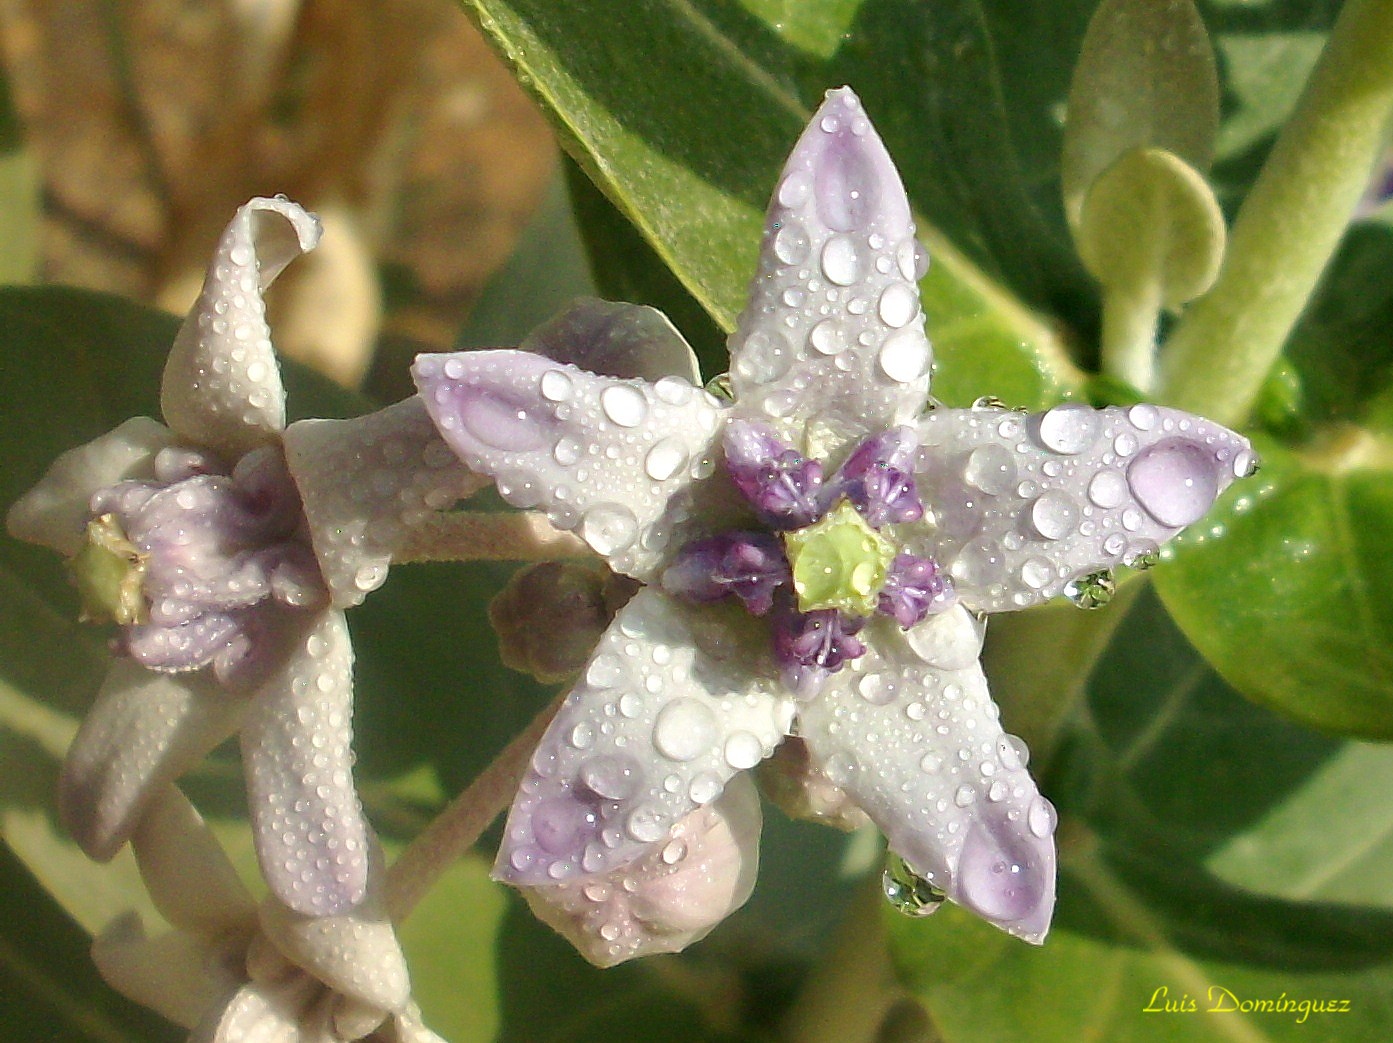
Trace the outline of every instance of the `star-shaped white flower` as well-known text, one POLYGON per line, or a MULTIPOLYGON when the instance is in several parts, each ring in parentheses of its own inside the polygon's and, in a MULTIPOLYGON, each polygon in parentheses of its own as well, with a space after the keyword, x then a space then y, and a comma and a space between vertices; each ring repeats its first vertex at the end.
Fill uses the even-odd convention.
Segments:
POLYGON ((244 888, 219 842, 176 787, 167 787, 154 797, 132 837, 132 846, 153 902, 175 931, 147 939, 135 913, 118 918, 93 943, 93 958, 104 978, 122 994, 191 1030, 190 1043, 330 1043, 367 1038, 383 1043, 436 1043, 441 1038, 425 1028, 411 999, 406 963, 380 898, 381 856, 371 838, 368 859, 371 870, 366 898, 347 914, 307 918, 268 896, 258 907, 244 888))
POLYGON ((538 749, 510 813, 495 875, 525 888, 603 877, 665 845, 676 822, 717 798, 735 773, 756 766, 790 733, 801 737, 812 763, 876 823, 908 866, 954 900, 1027 941, 1042 941, 1053 911, 1055 814, 1028 774, 1023 743, 1003 731, 979 664, 984 614, 1038 605, 1094 573, 1148 554, 1200 516, 1253 459, 1245 439, 1199 418, 1152 405, 1099 409, 1068 403, 1035 417, 987 404, 964 410, 930 406, 931 357, 916 289, 926 262, 898 174, 855 96, 847 89, 831 92, 791 155, 769 208, 758 274, 731 345, 730 404, 673 375, 649 382, 601 376, 534 355, 504 351, 421 357, 414 368, 419 391, 443 436, 472 469, 492 475, 511 504, 544 509, 557 527, 574 530, 615 569, 647 584, 616 616, 538 749))
POLYGON ((481 483, 443 446, 417 398, 355 420, 285 422, 285 395, 265 316, 263 292, 293 258, 317 245, 317 219, 289 200, 254 198, 237 212, 217 247, 200 297, 176 337, 164 371, 160 398, 165 425, 141 416, 62 456, 7 515, 10 533, 70 556, 89 615, 119 623, 111 669, 67 756, 60 784, 59 810, 78 843, 94 858, 109 859, 129 837, 150 797, 240 729, 250 808, 262 869, 277 896, 306 915, 342 912, 364 899, 367 869, 367 831, 351 778, 352 651, 343 611, 383 581, 393 550, 414 520, 477 489, 481 483))

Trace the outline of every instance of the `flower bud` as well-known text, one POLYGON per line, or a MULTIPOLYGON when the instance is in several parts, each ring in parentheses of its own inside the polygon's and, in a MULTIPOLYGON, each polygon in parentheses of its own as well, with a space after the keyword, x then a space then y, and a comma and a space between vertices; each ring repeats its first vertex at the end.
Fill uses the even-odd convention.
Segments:
POLYGON ((805 741, 791 736, 783 742, 771 757, 766 759, 759 767, 759 780, 764 794, 781 810, 792 818, 816 821, 850 832, 869 824, 870 820, 849 796, 812 763, 805 741))
POLYGON ((720 797, 685 816, 674 826, 667 840, 658 844, 642 859, 613 873, 555 885, 522 889, 533 913, 568 939, 588 961, 605 968, 638 956, 680 951, 705 936, 718 923, 745 903, 752 891, 758 867, 758 841, 762 820, 758 794, 746 775, 733 777, 720 797))

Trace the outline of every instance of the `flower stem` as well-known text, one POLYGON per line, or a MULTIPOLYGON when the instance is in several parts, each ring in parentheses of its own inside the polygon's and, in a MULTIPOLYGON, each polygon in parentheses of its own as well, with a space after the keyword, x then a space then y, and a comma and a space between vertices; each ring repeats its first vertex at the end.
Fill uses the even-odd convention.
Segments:
POLYGON ((393 554, 394 563, 437 561, 542 561, 590 554, 589 548, 576 535, 553 528, 539 513, 457 511, 433 514, 414 526, 403 543, 393 554))
POLYGON ((1238 214, 1223 269, 1213 289, 1187 311, 1167 346, 1162 362, 1161 401, 1229 424, 1238 424, 1247 417, 1269 372, 1336 247, 1381 152, 1393 104, 1393 4, 1386 0, 1347 0, 1296 108, 1238 214))
POLYGON ((423 830, 414 838, 388 870, 386 884, 386 903, 392 922, 401 923, 443 874, 475 844, 483 832, 510 802, 520 783, 530 757, 561 704, 562 698, 558 697, 503 749, 497 758, 423 830))
POLYGON ((1160 282, 1151 276, 1138 279, 1138 285, 1110 285, 1106 288, 1103 304, 1103 324, 1101 346, 1103 371, 1149 396, 1154 389, 1157 323, 1161 306, 1160 282))

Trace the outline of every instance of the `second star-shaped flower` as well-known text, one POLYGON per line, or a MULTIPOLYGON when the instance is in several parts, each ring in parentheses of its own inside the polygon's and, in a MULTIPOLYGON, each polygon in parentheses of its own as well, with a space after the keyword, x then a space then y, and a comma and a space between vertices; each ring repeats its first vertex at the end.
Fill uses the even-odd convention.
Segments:
POLYGON ((502 495, 517 507, 543 507, 556 526, 574 530, 615 569, 648 585, 616 616, 536 753, 508 819, 496 875, 524 887, 609 874, 641 857, 690 811, 715 799, 735 772, 756 766, 790 733, 805 741, 812 763, 869 814, 910 867, 954 900, 1025 940, 1043 940, 1054 905, 1054 812, 1026 770, 1024 744, 1003 732, 979 665, 983 613, 1037 605, 1090 574, 1150 553, 1203 513, 1253 458, 1244 439, 1201 419, 1152 405, 1097 410, 1069 403, 1034 417, 995 407, 927 409, 931 358, 916 287, 926 264, 899 176, 854 94, 832 91, 791 154, 768 212, 758 274, 732 342, 729 405, 676 376, 649 382, 601 376, 522 352, 495 351, 420 357, 414 372, 426 406, 445 439, 472 469, 495 476, 502 495))

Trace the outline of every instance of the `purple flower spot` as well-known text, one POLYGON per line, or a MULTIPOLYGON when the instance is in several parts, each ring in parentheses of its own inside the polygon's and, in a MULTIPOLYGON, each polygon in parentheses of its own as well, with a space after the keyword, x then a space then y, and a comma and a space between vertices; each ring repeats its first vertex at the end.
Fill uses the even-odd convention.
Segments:
POLYGON ((798 529, 817 521, 825 511, 822 466, 780 441, 770 428, 754 422, 736 420, 727 426, 724 438, 727 469, 735 485, 765 523, 776 529, 798 529))
POLYGON ((760 532, 733 532, 691 542, 682 548, 662 577, 662 585, 669 593, 697 602, 713 602, 730 595, 738 597, 753 615, 765 615, 772 606, 775 589, 791 582, 790 569, 779 540, 771 534, 760 532))
POLYGON ((914 481, 913 466, 917 444, 914 431, 906 426, 889 430, 865 440, 855 449, 834 476, 828 487, 828 501, 845 496, 855 505, 870 526, 878 529, 886 524, 914 522, 923 517, 924 509, 914 481))
POLYGON ((932 559, 920 557, 908 552, 900 552, 892 562, 878 600, 878 610, 892 618, 905 630, 923 621, 929 614, 947 607, 953 602, 951 584, 932 559))
POLYGON ((828 675, 840 669, 845 662, 865 655, 866 647, 856 636, 864 625, 864 619, 850 617, 832 609, 822 609, 807 613, 798 612, 791 599, 780 598, 775 614, 773 628, 774 651, 788 685, 801 698, 809 698, 819 690, 828 675))

